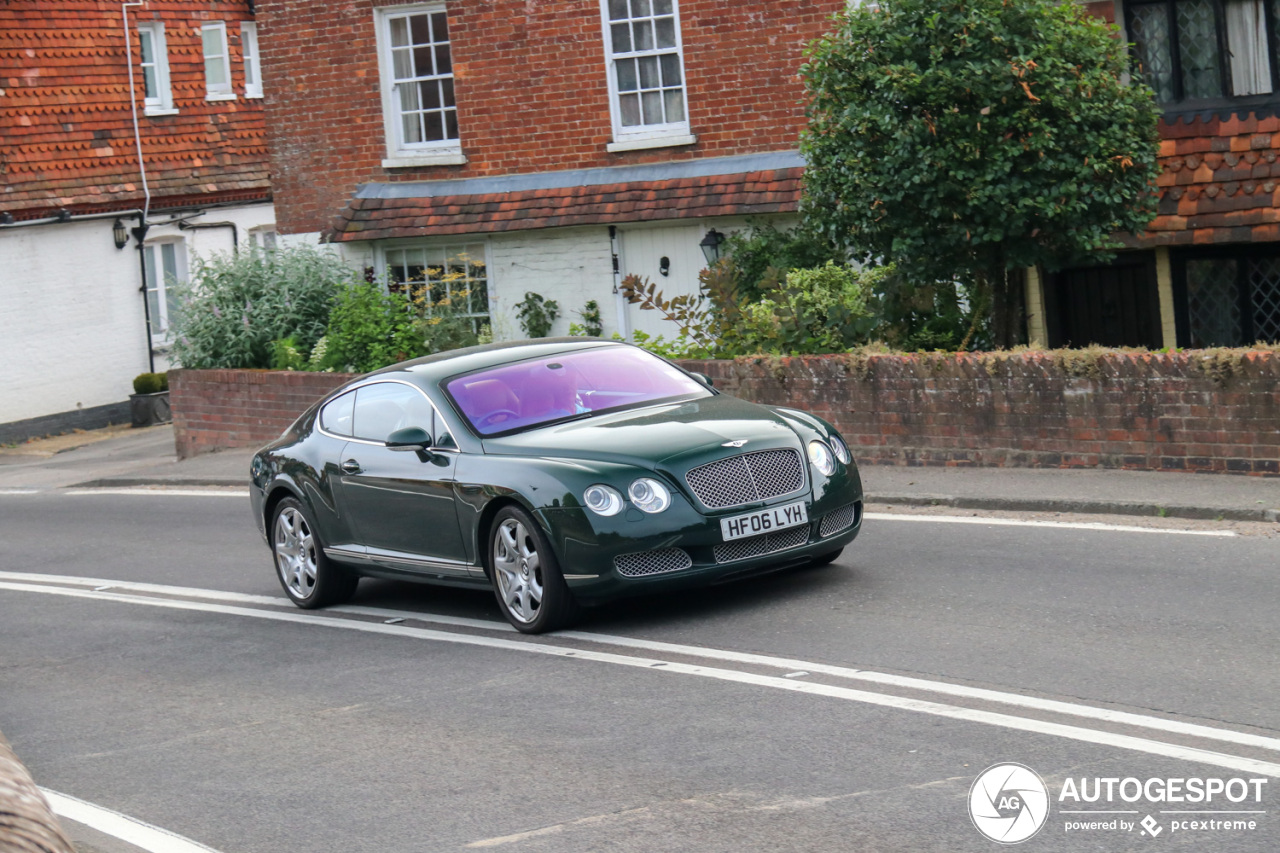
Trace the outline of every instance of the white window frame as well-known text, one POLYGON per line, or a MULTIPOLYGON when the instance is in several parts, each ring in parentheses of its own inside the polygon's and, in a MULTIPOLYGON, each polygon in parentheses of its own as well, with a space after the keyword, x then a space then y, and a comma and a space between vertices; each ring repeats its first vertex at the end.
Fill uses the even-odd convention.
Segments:
POLYGON ((236 96, 232 88, 232 80, 230 56, 225 22, 219 21, 206 23, 201 26, 201 42, 207 101, 234 100, 236 96), (224 71, 224 80, 214 80, 210 78, 209 63, 211 59, 221 59, 224 71), (211 54, 207 51, 206 33, 216 32, 221 48, 221 55, 211 54))
POLYGON ((605 147, 610 152, 696 144, 697 138, 691 131, 689 120, 689 87, 683 53, 682 27, 679 0, 672 0, 675 31, 675 43, 674 52, 680 64, 681 86, 684 99, 684 117, 682 121, 651 125, 623 126, 617 72, 617 60, 673 53, 672 48, 658 48, 614 54, 608 0, 600 0, 602 38, 607 76, 612 124, 613 141, 605 147))
POLYGON ((170 287, 185 285, 188 280, 188 263, 185 239, 179 237, 150 240, 143 245, 146 297, 150 305, 152 293, 156 294, 156 311, 148 309, 151 325, 150 331, 153 345, 161 346, 171 344, 169 308, 170 287), (164 273, 163 250, 165 246, 174 246, 174 262, 173 281, 168 280, 164 273))
POLYGON ((178 110, 174 108, 170 81, 168 56, 163 23, 158 21, 137 23, 138 43, 138 64, 143 77, 144 99, 144 114, 150 116, 177 114, 178 110), (146 95, 146 71, 149 65, 152 69, 155 82, 156 91, 154 95, 146 95), (144 39, 150 42, 152 61, 148 64, 144 59, 145 55, 143 48, 144 39))
POLYGON ((263 98, 263 89, 259 45, 256 22, 241 22, 240 27, 242 58, 244 73, 246 98, 263 98))
MULTIPOLYGON (((460 128, 458 139, 425 141, 418 143, 403 143, 392 54, 391 26, 394 19, 424 14, 448 13, 444 3, 427 3, 409 5, 380 7, 374 10, 374 18, 386 147, 386 156, 381 165, 387 169, 425 166, 466 164, 467 160, 462 151, 460 128)), ((452 58, 455 46, 451 21, 449 43, 452 58)))
POLYGON ((385 282, 389 280, 390 266, 387 255, 391 252, 414 250, 432 252, 444 250, 446 259, 453 256, 456 250, 463 252, 470 246, 481 246, 483 251, 482 262, 485 270, 486 300, 488 308, 487 312, 469 312, 467 316, 474 318, 485 318, 487 324, 492 328, 496 302, 495 301, 493 266, 491 262, 491 245, 488 239, 467 239, 467 235, 457 235, 456 239, 438 240, 400 240, 388 241, 378 245, 375 258, 375 266, 380 280, 385 282))
POLYGON ((274 250, 279 247, 279 236, 275 224, 252 227, 248 233, 250 245, 268 251, 274 250))

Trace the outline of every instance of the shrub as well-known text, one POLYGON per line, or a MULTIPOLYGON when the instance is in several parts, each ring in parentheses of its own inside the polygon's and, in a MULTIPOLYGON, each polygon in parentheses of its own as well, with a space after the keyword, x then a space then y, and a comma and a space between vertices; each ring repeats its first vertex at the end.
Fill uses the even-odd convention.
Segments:
POLYGON ((167 373, 142 373, 133 379, 134 393, 139 395, 157 393, 168 390, 168 380, 167 373))
POLYGON ((547 300, 539 294, 532 292, 526 292, 524 300, 516 304, 516 311, 525 334, 530 338, 539 338, 548 336, 554 321, 559 314, 559 304, 554 300, 547 300))
POLYGON ((828 262, 842 263, 846 260, 842 253, 827 239, 805 225, 782 231, 771 224, 753 224, 749 231, 731 233, 725 241, 724 250, 733 259, 738 275, 738 286, 745 300, 755 299, 783 281, 789 270, 821 267, 828 262))
POLYGON ((581 311, 577 312, 582 321, 582 324, 570 323, 569 334, 575 336, 602 337, 603 332, 603 323, 600 309, 597 300, 588 300, 581 311))
POLYGON ((860 271, 828 261, 820 267, 794 270, 786 274, 785 282, 775 288, 759 301, 742 306, 742 347, 748 352, 763 352, 781 354, 808 354, 842 352, 865 340, 875 322, 868 304, 872 288, 890 272, 883 268, 860 271))
POLYGON ((401 292, 389 292, 376 282, 359 281, 341 286, 334 301, 324 342, 323 353, 315 366, 359 373, 368 372, 398 362, 426 354, 425 342, 419 326, 419 317, 409 297, 401 292))
POLYGON ((174 358, 187 368, 268 368, 273 365, 274 342, 292 338, 298 350, 309 352, 325 331, 333 296, 340 285, 351 282, 358 275, 334 254, 318 247, 298 246, 266 251, 254 247, 235 254, 215 254, 207 258, 195 258, 191 285, 177 289, 181 307, 173 322, 174 358))

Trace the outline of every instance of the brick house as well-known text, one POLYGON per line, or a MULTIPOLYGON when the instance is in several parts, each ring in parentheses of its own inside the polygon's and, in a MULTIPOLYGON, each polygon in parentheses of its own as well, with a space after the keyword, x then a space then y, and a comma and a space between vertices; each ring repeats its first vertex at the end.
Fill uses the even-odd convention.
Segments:
POLYGON ((588 299, 599 301, 606 332, 671 332, 653 312, 642 312, 613 293, 615 282, 630 272, 649 277, 669 295, 696 290, 704 237, 746 225, 746 217, 794 217, 802 165, 795 140, 804 120, 798 70, 805 44, 821 34, 842 0, 798 4, 759 0, 730 4, 694 0, 599 0, 394 3, 354 0, 338 7, 297 0, 264 0, 259 6, 277 209, 282 233, 320 235, 342 246, 347 258, 404 282, 436 277, 446 268, 465 276, 473 313, 491 322, 498 337, 523 337, 511 308, 530 291, 558 301, 562 309, 552 333, 564 333, 588 299))
POLYGON ((1053 346, 1101 344, 1154 347, 1203 347, 1280 340, 1280 85, 1280 4, 1272 0, 1120 0, 1088 4, 1092 11, 1121 26, 1125 39, 1133 44, 1134 68, 1155 90, 1162 109, 1158 215, 1143 235, 1124 238, 1129 248, 1110 266, 1074 269, 1043 277, 1031 276, 1028 294, 1030 337, 1053 346))
POLYGON ((0 6, 0 126, 5 142, 0 152, 0 314, 6 332, 0 338, 0 360, 8 367, 6 391, 0 398, 0 441, 126 419, 132 377, 149 369, 165 370, 171 285, 184 279, 194 256, 275 239, 262 101, 263 91, 253 4, 242 0, 150 0, 133 4, 100 0, 10 0, 0 6))

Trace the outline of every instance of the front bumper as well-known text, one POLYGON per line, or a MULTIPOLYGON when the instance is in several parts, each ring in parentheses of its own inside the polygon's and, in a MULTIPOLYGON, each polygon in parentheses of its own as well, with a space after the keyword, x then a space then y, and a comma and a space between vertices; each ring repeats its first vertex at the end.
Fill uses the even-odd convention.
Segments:
MULTIPOLYGON (((581 509, 550 509, 541 514, 551 533, 567 584, 581 602, 591 604, 626 596, 722 582, 792 567, 843 548, 859 536, 863 514, 861 487, 855 482, 840 490, 826 490, 818 500, 804 496, 809 518, 806 524, 752 537, 725 542, 721 534, 720 519, 761 508, 753 505, 709 516, 683 502, 654 517, 630 508, 614 518, 601 518, 581 509)), ((798 500, 795 496, 762 505, 775 506, 798 500)))

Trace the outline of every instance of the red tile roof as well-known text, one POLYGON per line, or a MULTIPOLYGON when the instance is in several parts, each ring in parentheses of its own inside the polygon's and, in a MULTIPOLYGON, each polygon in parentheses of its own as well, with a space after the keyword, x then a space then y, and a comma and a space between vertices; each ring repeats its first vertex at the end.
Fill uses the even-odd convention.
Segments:
MULTIPOLYGON (((0 5, 0 132, 5 140, 0 152, 0 209, 20 219, 34 218, 65 207, 74 213, 139 207, 142 193, 132 126, 125 45, 119 0, 10 0, 0 5)), ((138 62, 137 22, 158 19, 164 21, 176 115, 148 117, 142 114, 142 80, 135 67, 140 129, 154 207, 271 198, 262 100, 244 98, 238 22, 252 19, 243 0, 153 0, 129 12, 134 63, 138 62), (200 25, 206 21, 226 21, 236 101, 205 101, 200 25)))
POLYGON ((1156 182, 1161 192, 1158 215, 1143 235, 1124 241, 1135 247, 1280 240, 1280 117, 1247 113, 1236 117, 1200 116, 1161 123, 1161 172, 1156 182))
POLYGON ((802 169, 786 168, 739 174, 494 193, 413 198, 354 198, 335 221, 329 237, 337 242, 445 234, 496 232, 566 226, 769 213, 794 212, 798 207, 802 169))

